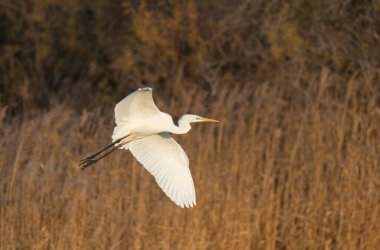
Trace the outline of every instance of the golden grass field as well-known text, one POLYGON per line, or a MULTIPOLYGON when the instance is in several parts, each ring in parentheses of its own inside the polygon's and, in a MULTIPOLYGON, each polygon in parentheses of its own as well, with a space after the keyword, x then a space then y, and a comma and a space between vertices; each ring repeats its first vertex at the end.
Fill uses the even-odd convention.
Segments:
POLYGON ((180 249, 254 249, 285 250, 354 249, 377 250, 380 246, 380 1, 277 0, 210 0, 206 1, 142 0, 26 0, 20 1, 0 0, 0 249, 180 249), (188 155, 197 195, 197 207, 184 210, 175 205, 157 186, 153 177, 126 151, 120 150, 83 172, 78 165, 80 160, 110 143, 114 124, 113 110, 116 103, 137 88, 145 86, 153 87, 156 104, 163 111, 177 117, 187 112, 221 120, 219 124, 195 124, 189 134, 175 137, 188 155))
POLYGON ((114 124, 112 106, 106 116, 99 115, 99 110, 77 113, 64 105, 57 106, 19 124, 2 124, 0 147, 1 194, 0 221, 0 249, 380 249, 380 135, 380 119, 379 96, 373 94, 378 85, 354 78, 341 86, 334 85, 328 72, 324 70, 315 82, 303 87, 295 78, 291 89, 264 83, 255 88, 218 89, 213 95, 178 90, 177 100, 171 101, 163 99, 164 90, 156 89, 154 93, 157 104, 162 110, 178 115, 187 111, 220 119, 221 124, 196 124, 189 134, 176 137, 190 158, 190 166, 197 191, 197 207, 183 210, 170 201, 157 186, 152 176, 139 165, 129 152, 120 150, 89 169, 81 171, 78 166, 78 160, 109 143, 114 124))

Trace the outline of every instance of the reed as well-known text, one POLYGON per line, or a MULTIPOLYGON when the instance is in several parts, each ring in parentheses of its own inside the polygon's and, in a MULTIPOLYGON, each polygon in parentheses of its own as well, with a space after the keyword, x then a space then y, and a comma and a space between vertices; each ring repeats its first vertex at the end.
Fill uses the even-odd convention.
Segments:
POLYGON ((380 110, 373 89, 377 87, 363 78, 352 78, 344 85, 329 84, 332 79, 328 72, 322 72, 318 80, 302 87, 297 81, 290 87, 266 83, 253 86, 248 84, 243 88, 222 88, 211 97, 204 92, 190 94, 183 90, 177 93, 178 99, 171 102, 161 98, 163 90, 157 89, 158 106, 163 110, 179 114, 188 111, 221 119, 221 123, 216 126, 195 125, 191 133, 177 138, 188 154, 197 194, 197 207, 190 209, 182 209, 176 206, 164 195, 148 172, 126 151, 121 150, 82 172, 77 161, 109 142, 114 122, 112 110, 103 116, 99 110, 77 113, 64 104, 53 108, 20 123, 7 123, 3 125, 0 147, 1 196, 0 219, 0 249, 377 249, 380 245, 380 209, 379 132, 380 110))

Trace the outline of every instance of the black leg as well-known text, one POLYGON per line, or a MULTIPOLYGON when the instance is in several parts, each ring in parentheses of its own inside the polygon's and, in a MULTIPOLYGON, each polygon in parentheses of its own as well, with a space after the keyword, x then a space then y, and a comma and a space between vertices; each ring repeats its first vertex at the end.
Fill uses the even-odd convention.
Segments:
POLYGON ((88 167, 95 164, 100 160, 104 158, 116 150, 120 148, 126 144, 121 144, 115 147, 114 148, 103 155, 96 159, 92 158, 85 158, 88 160, 84 160, 80 163, 82 170, 83 170, 88 167))
POLYGON ((129 136, 130 135, 126 136, 125 136, 117 140, 104 148, 98 152, 80 161, 82 162, 82 163, 94 158, 98 155, 100 154, 111 147, 118 143, 122 140, 129 136))

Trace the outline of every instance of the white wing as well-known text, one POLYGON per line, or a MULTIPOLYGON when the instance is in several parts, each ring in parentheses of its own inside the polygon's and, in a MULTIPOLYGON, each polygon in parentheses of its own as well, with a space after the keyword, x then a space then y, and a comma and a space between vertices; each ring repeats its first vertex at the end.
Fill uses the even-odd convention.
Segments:
POLYGON ((158 109, 153 100, 152 93, 152 88, 146 87, 148 88, 141 88, 126 97, 118 103, 115 107, 115 114, 116 124, 119 125, 125 122, 142 119, 146 117, 152 116, 160 113, 159 109, 158 109))
MULTIPOLYGON (((148 88, 141 88, 126 97, 118 103, 115 107, 115 120, 117 125, 114 129, 112 136, 113 142, 120 138, 125 136, 129 134, 132 127, 148 117, 160 114, 160 112, 153 100, 152 93, 152 88, 146 87, 148 88)), ((127 144, 123 148, 127 149, 127 144)))
POLYGON ((196 205, 196 198, 194 185, 189 167, 189 161, 186 154, 177 142, 171 137, 170 133, 161 133, 156 135, 152 135, 144 138, 136 140, 128 144, 128 148, 134 156, 155 178, 158 184, 164 192, 173 202, 182 207, 191 207, 196 205))

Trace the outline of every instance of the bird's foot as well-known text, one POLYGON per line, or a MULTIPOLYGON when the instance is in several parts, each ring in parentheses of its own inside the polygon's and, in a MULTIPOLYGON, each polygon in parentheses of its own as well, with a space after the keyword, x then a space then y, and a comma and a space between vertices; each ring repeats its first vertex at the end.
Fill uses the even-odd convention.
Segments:
POLYGON ((97 163, 97 161, 99 160, 95 159, 89 158, 91 159, 86 159, 82 160, 82 162, 78 165, 80 165, 82 170, 83 170, 88 167, 96 163, 97 163))

